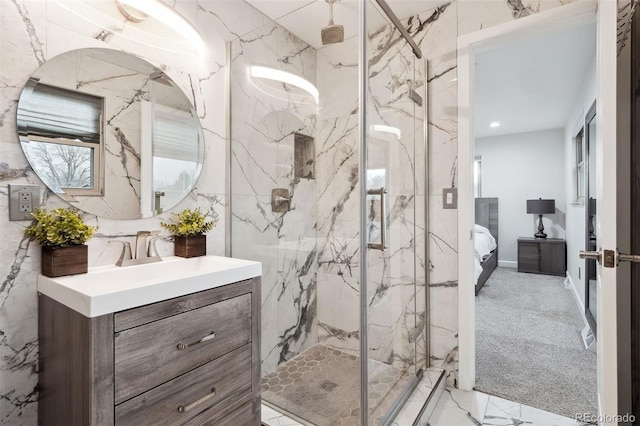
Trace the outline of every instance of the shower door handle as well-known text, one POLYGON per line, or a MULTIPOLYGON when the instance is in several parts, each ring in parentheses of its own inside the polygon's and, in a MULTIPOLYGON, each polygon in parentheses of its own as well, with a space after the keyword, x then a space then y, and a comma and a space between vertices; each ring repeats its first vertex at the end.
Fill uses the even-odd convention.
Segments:
POLYGON ((387 248, 386 239, 386 219, 385 198, 385 194, 387 194, 387 189, 384 187, 377 189, 369 189, 367 192, 368 195, 380 195, 380 243, 368 243, 368 248, 383 251, 387 248))

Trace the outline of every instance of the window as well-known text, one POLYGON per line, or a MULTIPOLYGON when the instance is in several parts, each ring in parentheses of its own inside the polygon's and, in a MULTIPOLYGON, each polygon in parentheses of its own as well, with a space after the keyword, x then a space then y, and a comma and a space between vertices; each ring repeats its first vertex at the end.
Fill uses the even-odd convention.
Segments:
POLYGON ((481 197, 481 162, 482 164, 481 156, 476 156, 474 162, 473 174, 474 178, 474 197, 477 198, 481 197))
POLYGON ((101 195, 100 172, 101 168, 102 124, 103 98, 47 85, 32 79, 24 90, 30 89, 27 100, 18 111, 18 128, 22 144, 33 169, 38 171, 38 175, 53 192, 77 195, 101 195))
POLYGON ((584 128, 582 128, 574 138, 575 154, 575 201, 580 202, 584 202, 585 180, 584 143, 584 128))

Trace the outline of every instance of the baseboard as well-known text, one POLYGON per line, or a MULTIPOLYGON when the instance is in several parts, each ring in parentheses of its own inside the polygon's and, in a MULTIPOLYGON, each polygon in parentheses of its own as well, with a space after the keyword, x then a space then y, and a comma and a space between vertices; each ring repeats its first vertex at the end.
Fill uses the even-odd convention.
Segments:
POLYGON ((585 324, 588 325, 588 323, 585 314, 585 308, 583 303, 580 297, 577 292, 577 290, 569 273, 567 271, 565 281, 565 287, 571 290, 571 292, 573 295, 576 306, 579 311, 580 316, 585 324))
POLYGON ((517 268, 517 261, 512 261, 498 260, 498 266, 500 267, 513 268, 517 268))

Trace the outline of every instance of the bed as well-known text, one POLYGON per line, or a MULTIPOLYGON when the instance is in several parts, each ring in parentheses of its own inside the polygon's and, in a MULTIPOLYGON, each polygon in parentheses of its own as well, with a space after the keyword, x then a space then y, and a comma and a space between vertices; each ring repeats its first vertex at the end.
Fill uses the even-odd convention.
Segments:
POLYGON ((487 280, 498 264, 498 249, 497 245, 498 237, 498 198, 475 198, 475 226, 476 254, 476 279, 475 294, 477 295, 487 280), (493 239, 493 244, 489 241, 493 239), (486 233, 491 234, 487 237, 486 233))

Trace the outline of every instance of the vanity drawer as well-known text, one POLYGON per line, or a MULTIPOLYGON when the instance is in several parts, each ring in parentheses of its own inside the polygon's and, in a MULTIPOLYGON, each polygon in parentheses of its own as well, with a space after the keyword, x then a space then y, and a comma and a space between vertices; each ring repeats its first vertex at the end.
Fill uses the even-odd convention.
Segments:
POLYGON ((249 293, 252 291, 253 280, 250 279, 232 284, 182 296, 167 300, 127 310, 114 313, 114 331, 118 332, 186 312, 241 295, 249 293))
POLYGON ((127 330, 115 334, 114 362, 115 366, 115 403, 118 404, 147 390, 162 384, 196 367, 200 366, 250 342, 251 338, 251 293, 239 296, 127 330))
MULTIPOLYGON (((247 405, 246 396, 251 396, 251 345, 246 345, 234 351, 121 404, 116 406, 116 426, 135 425, 144 425, 221 424, 214 421, 237 413, 238 419, 243 418, 251 419, 251 409, 247 418, 243 408, 247 405)), ((251 423, 242 421, 234 424, 238 425, 251 423)))
POLYGON ((259 421, 260 417, 259 413, 254 417, 251 394, 245 394, 235 402, 229 404, 223 403, 225 407, 219 410, 215 407, 204 413, 199 417, 194 419, 192 425, 203 426, 248 426, 261 424, 259 421))

